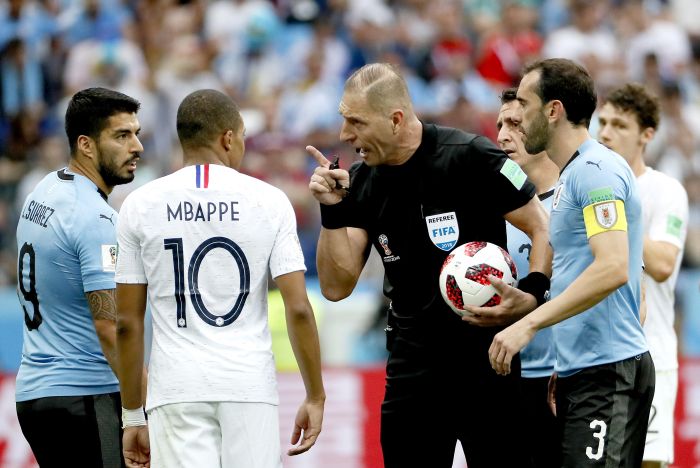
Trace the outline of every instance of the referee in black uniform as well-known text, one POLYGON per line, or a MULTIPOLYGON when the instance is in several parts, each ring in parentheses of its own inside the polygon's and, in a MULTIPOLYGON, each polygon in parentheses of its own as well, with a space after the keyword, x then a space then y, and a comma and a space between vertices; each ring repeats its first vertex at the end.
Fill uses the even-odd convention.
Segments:
POLYGON ((339 110, 344 119, 340 138, 353 146, 364 160, 346 171, 331 164, 316 148, 306 147, 319 164, 308 187, 321 204, 322 227, 318 243, 317 263, 322 293, 333 302, 349 296, 356 284, 373 244, 382 258, 391 290, 393 328, 381 422, 381 443, 386 467, 451 467, 456 441, 460 439, 470 468, 519 467, 532 466, 522 432, 527 430, 519 403, 519 371, 500 377, 491 368, 487 353, 493 337, 501 328, 479 328, 463 322, 444 302, 437 286, 440 269, 451 248, 469 241, 487 241, 506 248, 505 219, 523 231, 532 239, 530 275, 519 282, 520 290, 498 284, 503 293, 499 311, 517 319, 545 300, 552 254, 548 246, 547 216, 535 194, 535 188, 516 164, 486 138, 457 130, 423 123, 414 114, 405 81, 391 64, 369 64, 356 71, 346 82, 339 110))

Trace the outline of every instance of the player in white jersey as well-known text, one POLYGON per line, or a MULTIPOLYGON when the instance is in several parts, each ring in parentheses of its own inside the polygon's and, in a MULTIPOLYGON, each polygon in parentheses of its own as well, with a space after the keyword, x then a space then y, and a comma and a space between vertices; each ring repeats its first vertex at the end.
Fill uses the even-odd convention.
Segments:
POLYGON ((325 394, 321 378, 319 342, 313 312, 307 297, 304 277, 305 267, 291 204, 283 192, 266 183, 238 172, 244 153, 244 124, 233 100, 216 90, 199 90, 185 97, 177 112, 177 129, 184 155, 184 168, 135 190, 123 203, 118 226, 117 294, 119 374, 124 410, 124 448, 126 461, 137 467, 150 461, 152 467, 281 467, 275 370, 267 321, 268 275, 275 279, 284 300, 289 334, 306 389, 306 397, 297 414, 292 444, 302 441, 287 452, 292 456, 310 449, 321 430, 325 394), (138 393, 141 378, 138 370, 143 360, 143 320, 147 298, 154 318, 146 410, 149 416, 147 429, 138 393))
POLYGON ((645 266, 644 282, 646 287, 647 313, 644 329, 656 370, 656 386, 646 439, 643 468, 663 467, 673 462, 673 417, 678 381, 677 339, 674 327, 674 290, 682 257, 687 228, 688 212, 688 199, 686 191, 678 181, 645 165, 644 158, 645 147, 653 137, 659 122, 659 106, 657 98, 639 84, 626 84, 608 94, 599 115, 599 141, 625 158, 635 174, 642 203, 644 234, 643 254, 645 266))

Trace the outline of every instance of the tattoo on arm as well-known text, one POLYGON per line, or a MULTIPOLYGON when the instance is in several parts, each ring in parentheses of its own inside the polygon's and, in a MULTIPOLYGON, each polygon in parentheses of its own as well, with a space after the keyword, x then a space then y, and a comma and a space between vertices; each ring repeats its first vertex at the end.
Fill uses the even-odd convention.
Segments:
POLYGON ((116 321, 116 312, 115 289, 107 289, 105 290, 99 290, 86 293, 88 304, 94 320, 105 320, 116 321))

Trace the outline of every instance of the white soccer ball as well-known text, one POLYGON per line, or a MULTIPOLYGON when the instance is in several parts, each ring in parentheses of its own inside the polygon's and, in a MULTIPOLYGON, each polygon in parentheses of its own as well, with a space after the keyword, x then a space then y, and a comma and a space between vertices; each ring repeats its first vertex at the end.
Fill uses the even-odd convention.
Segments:
POLYGON ((492 274, 511 286, 516 282, 517 274, 515 264, 507 251, 494 244, 481 241, 475 241, 458 246, 446 258, 441 269, 439 280, 439 287, 443 298, 453 311, 461 316, 468 312, 464 309, 464 305, 481 306, 493 306, 499 304, 501 299, 496 290, 490 283, 487 276, 492 274))

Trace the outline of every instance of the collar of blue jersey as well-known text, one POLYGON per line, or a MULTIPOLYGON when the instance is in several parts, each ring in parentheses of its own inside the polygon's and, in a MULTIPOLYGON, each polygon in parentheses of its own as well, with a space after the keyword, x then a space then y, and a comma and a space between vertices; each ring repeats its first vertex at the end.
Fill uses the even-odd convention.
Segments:
MULTIPOLYGON (((61 169, 56 172, 58 177, 62 180, 68 180, 66 181, 74 180, 76 174, 69 172, 67 167, 62 169, 61 169)), ((88 180, 94 185, 97 191, 102 198, 107 202, 108 200, 108 195, 98 187, 90 179, 86 178, 88 180)))
POLYGON ((587 150, 589 146, 593 145, 597 143, 595 139, 589 138, 583 142, 560 171, 560 177, 564 171, 579 155, 587 150))
POLYGON ((554 194, 555 188, 551 188, 551 189, 545 192, 538 195, 539 200, 542 201, 543 201, 550 197, 554 194))

